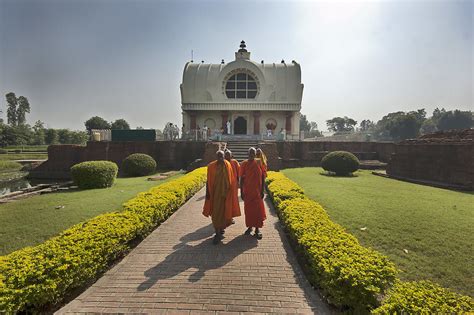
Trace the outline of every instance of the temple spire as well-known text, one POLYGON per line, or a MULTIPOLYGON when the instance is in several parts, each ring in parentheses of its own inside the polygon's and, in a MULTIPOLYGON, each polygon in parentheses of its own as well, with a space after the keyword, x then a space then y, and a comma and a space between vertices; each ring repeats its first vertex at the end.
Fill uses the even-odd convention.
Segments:
POLYGON ((246 48, 246 44, 244 40, 242 40, 239 47, 241 48, 235 53, 236 60, 240 59, 249 60, 250 58, 250 52, 248 52, 246 48))

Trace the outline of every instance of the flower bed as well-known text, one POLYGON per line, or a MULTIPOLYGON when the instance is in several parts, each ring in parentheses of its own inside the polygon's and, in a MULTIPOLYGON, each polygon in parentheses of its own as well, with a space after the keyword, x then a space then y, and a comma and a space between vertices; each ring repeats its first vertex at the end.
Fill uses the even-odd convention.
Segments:
POLYGON ((93 280, 102 272, 106 270, 111 262, 127 251, 131 241, 146 235, 167 218, 204 185, 206 178, 206 168, 200 168, 175 180, 153 188, 129 201, 124 204, 124 211, 104 214, 74 226, 64 231, 59 235, 37 246, 24 248, 5 256, 0 256, 0 312, 13 312, 34 309, 40 309, 46 305, 54 304, 60 302, 68 292, 75 288, 80 287, 93 280))
POLYGON ((297 244, 309 266, 310 280, 314 285, 320 287, 327 296, 328 301, 336 306, 345 307, 364 312, 375 308, 380 305, 380 299, 388 289, 396 282, 383 301, 383 306, 373 311, 379 314, 407 312, 408 313, 431 313, 435 310, 442 312, 455 313, 472 310, 472 299, 460 295, 434 285, 428 285, 424 282, 405 284, 396 280, 396 269, 393 263, 389 261, 387 257, 371 249, 361 246, 355 237, 345 231, 343 227, 331 221, 325 210, 316 202, 306 197, 302 188, 281 173, 269 172, 267 180, 268 190, 283 223, 286 227, 291 237, 297 244), (411 300, 403 296, 412 296, 411 300), (439 298, 433 297, 441 294, 439 298))

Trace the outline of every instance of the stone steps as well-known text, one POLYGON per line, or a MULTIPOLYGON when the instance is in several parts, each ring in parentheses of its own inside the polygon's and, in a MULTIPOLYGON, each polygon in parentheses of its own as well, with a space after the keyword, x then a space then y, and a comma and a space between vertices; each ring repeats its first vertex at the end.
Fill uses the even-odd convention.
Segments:
POLYGON ((257 147, 259 142, 255 141, 251 141, 247 140, 245 141, 228 141, 227 144, 227 148, 232 152, 234 159, 235 159, 240 162, 248 158, 248 149, 251 147, 257 147))

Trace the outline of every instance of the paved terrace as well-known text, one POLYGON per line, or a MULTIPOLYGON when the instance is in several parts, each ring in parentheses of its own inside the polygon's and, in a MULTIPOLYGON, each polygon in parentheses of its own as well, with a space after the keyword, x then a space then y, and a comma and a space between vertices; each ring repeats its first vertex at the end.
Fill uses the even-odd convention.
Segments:
MULTIPOLYGON (((221 244, 212 245, 213 229, 209 219, 202 216, 201 211, 205 193, 204 189, 199 192, 144 240, 126 257, 81 295, 56 313, 61 314, 93 312, 108 313, 199 314, 280 313, 331 314, 329 307, 324 304, 317 292, 313 290, 303 274, 270 203, 266 203, 268 217, 262 230, 263 238, 260 242, 255 237, 242 235, 245 230, 244 216, 236 218, 236 224, 228 228, 221 244)), ((243 214, 243 202, 241 208, 243 214)))

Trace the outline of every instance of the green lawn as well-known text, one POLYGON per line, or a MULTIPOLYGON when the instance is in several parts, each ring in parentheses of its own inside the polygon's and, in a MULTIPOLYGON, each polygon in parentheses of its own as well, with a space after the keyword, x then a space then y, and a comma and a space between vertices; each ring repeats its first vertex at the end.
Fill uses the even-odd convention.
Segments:
POLYGON ((22 165, 16 162, 8 160, 0 160, 0 173, 3 172, 19 171, 22 167, 22 165))
POLYGON ((0 255, 4 255, 18 249, 31 245, 36 245, 44 241, 75 224, 103 213, 119 210, 124 202, 134 197, 137 193, 146 191, 152 187, 158 185, 182 175, 176 175, 162 181, 147 181, 147 177, 129 178, 118 178, 113 187, 104 189, 80 190, 35 196, 30 198, 0 205, 0 255), (65 208, 55 209, 59 206, 63 206, 65 208))
POLYGON ((16 153, 0 154, 0 161, 5 160, 46 160, 48 157, 46 152, 44 153, 16 153))
POLYGON ((17 146, 9 146, 2 148, 9 151, 20 150, 23 152, 34 151, 42 151, 47 152, 47 149, 49 145, 25 145, 23 146, 19 145, 17 146))
POLYGON ((368 171, 358 171, 355 177, 334 177, 322 175, 324 171, 320 168, 285 169, 283 173, 303 187, 307 195, 318 202, 326 209, 332 220, 342 225, 364 245, 375 249, 387 255, 402 270, 400 278, 407 280, 429 279, 464 294, 474 296, 474 266, 473 262, 474 226, 474 194, 447 190, 379 177, 368 171))

